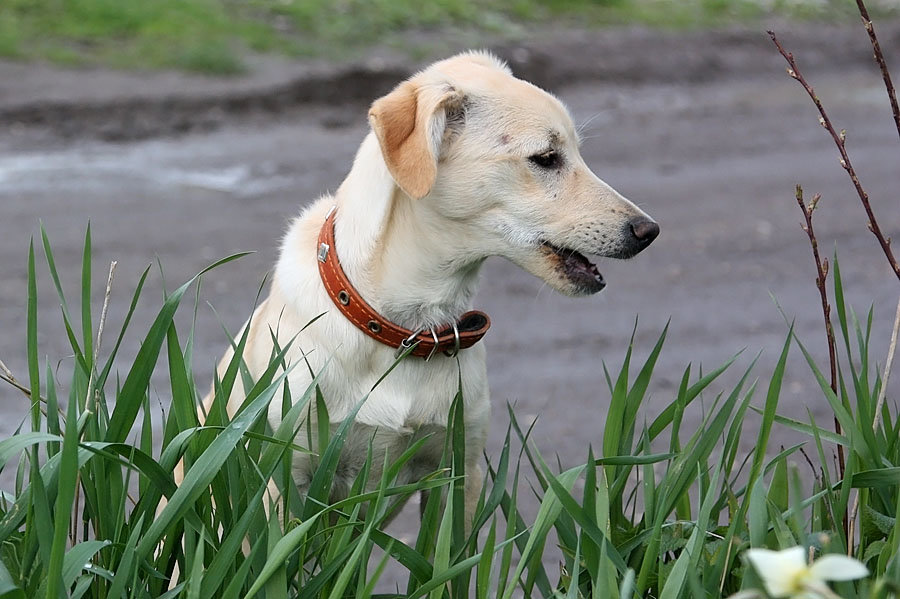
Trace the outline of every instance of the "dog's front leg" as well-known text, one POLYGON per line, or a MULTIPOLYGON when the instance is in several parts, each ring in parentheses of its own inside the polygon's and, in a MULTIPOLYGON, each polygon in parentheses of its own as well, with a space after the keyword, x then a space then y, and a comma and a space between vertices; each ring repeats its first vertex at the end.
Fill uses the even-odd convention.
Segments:
POLYGON ((483 481, 483 471, 480 465, 473 461, 467 465, 465 479, 465 514, 466 534, 469 534, 474 523, 475 513, 481 494, 483 481))

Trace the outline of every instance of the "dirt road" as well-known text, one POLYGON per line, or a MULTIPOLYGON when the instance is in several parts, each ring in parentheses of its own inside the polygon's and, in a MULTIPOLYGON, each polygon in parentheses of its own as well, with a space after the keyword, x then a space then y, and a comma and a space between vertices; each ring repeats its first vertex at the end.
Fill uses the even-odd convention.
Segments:
MULTIPOLYGON (((722 35, 705 55, 739 58, 710 65, 707 76, 692 78, 665 76, 679 67, 673 45, 633 44, 647 64, 663 64, 659 77, 582 76, 571 86, 557 80, 555 90, 584 128, 584 156, 596 173, 659 220, 663 231, 654 245, 632 261, 600 264, 609 286, 597 296, 579 300, 560 297, 511 264, 495 258, 486 264, 476 306, 492 315, 494 326, 486 339, 495 416, 488 452, 496 454, 505 426, 505 402, 513 402, 523 423, 539 417, 533 438, 549 458, 558 453, 564 466, 584 461, 588 445, 600 446, 608 393, 601 364, 618 369, 637 316, 636 355, 645 357, 668 320, 669 336, 651 388, 648 419, 672 399, 686 364, 707 371, 743 349, 730 381, 762 350, 756 373, 764 386, 788 330, 773 296, 824 369, 827 363, 813 265, 793 193, 795 182, 823 195, 815 222, 824 253, 838 247, 848 296, 861 316, 874 302, 873 349, 882 364, 899 288, 865 223, 864 215, 811 104, 763 41, 722 35)), ((276 111, 255 111, 215 121, 215 128, 185 127, 187 134, 117 142, 104 141, 101 135, 60 136, 56 124, 25 123, 0 134, 0 356, 20 379, 26 376, 24 338, 26 251, 42 220, 49 234, 70 302, 77 300, 81 242, 88 219, 93 230, 95 297, 99 305, 109 260, 118 260, 105 349, 109 348, 142 268, 159 260, 169 290, 216 259, 243 249, 257 253, 204 276, 197 319, 195 365, 204 388, 226 340, 219 323, 234 331, 251 311, 257 289, 274 260, 285 221, 318 194, 338 186, 366 129, 364 103, 331 106, 297 103, 276 111)), ((900 147, 878 74, 865 60, 827 61, 827 56, 866 55, 864 32, 853 30, 853 52, 820 50, 807 38, 802 42, 815 66, 808 74, 839 128, 846 128, 852 157, 887 234, 900 240, 900 205, 896 194, 900 147)), ((806 420, 807 408, 824 424, 828 410, 799 352, 793 350, 781 402, 781 413, 806 420)), ((55 296, 45 267, 40 266, 40 355, 62 374, 70 362, 55 296)), ((160 302, 163 276, 154 268, 122 355, 132 357, 160 302)), ((0 437, 9 434, 27 417, 27 401, 13 389, 0 385, 0 437)), ((165 406, 169 392, 163 372, 154 379, 153 401, 165 406)), ((558 64, 573 64, 572 49, 561 48, 558 64)), ((784 443, 798 437, 779 429, 775 439, 784 443)), ((891 398, 900 392, 900 376, 894 376, 891 398)), ((188 324, 191 306, 184 306, 181 323, 188 324)), ((552 72, 552 52, 540 58, 552 72)), ((690 67, 702 74, 703 62, 690 67)), ((748 449, 755 434, 745 434, 748 449)))

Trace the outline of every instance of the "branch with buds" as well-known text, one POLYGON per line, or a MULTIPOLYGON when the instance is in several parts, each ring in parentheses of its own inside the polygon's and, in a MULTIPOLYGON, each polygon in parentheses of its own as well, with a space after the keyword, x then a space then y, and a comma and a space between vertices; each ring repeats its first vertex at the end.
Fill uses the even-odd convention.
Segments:
MULTIPOLYGON (((840 154, 840 163, 850 178, 868 218, 867 227, 875 236, 895 275, 900 279, 900 266, 892 251, 891 240, 883 235, 873 211, 867 194, 861 184, 846 150, 846 130, 836 131, 815 91, 802 75, 792 54, 786 51, 772 31, 768 32, 775 46, 788 63, 787 74, 800 83, 811 99, 819 112, 819 123, 828 131, 840 154)), ((804 214, 805 223, 802 227, 809 237, 817 269, 816 285, 820 293, 828 343, 832 391, 837 392, 837 380, 835 343, 825 282, 828 271, 828 261, 820 259, 817 240, 812 226, 812 216, 820 197, 817 193, 808 204, 804 201, 802 188, 797 184, 795 197, 804 214)), ((900 135, 900 109, 891 77, 873 25, 863 0, 856 0, 859 13, 872 45, 874 58, 879 67, 889 99, 896 128, 900 135)), ((876 407, 873 427, 877 429, 900 327, 900 301, 899 301, 882 381, 882 385, 876 407)), ((844 514, 844 527, 847 533, 848 553, 853 551, 854 528, 859 500, 858 494, 850 511, 844 514)), ((842 446, 838 445, 838 453, 840 476, 844 476, 845 464, 842 446)), ((841 433, 840 425, 835 417, 835 431, 841 433)))
POLYGON ((857 0, 856 2, 864 27, 868 33, 873 50, 873 56, 880 69, 891 106, 895 125, 900 135, 900 106, 898 103, 891 76, 874 29, 873 23, 862 0, 857 0))
MULTIPOLYGON (((816 284, 821 300, 829 355, 830 377, 830 385, 833 392, 837 395, 837 370, 835 337, 830 315, 831 307, 828 300, 827 291, 825 282, 829 271, 829 264, 827 258, 823 259, 819 255, 818 243, 813 226, 813 214, 821 198, 820 194, 815 194, 808 204, 804 200, 803 191, 801 185, 796 185, 795 192, 796 199, 804 215, 805 224, 800 226, 807 235, 811 246, 817 271, 816 284)), ((842 445, 837 445, 838 461, 840 476, 844 477, 845 467, 845 458, 842 445)), ((839 435, 842 431, 840 424, 835 415, 834 422, 835 430, 839 435)))
MULTIPOLYGON (((802 75, 792 54, 786 51, 777 38, 773 31, 767 31, 778 50, 788 63, 787 74, 801 84, 819 111, 819 122, 830 134, 840 154, 840 164, 847 172, 864 208, 868 218, 868 228, 876 237, 890 265, 898 279, 900 279, 900 266, 891 249, 891 240, 883 235, 871 206, 868 195, 861 184, 846 149, 846 132, 842 129, 839 133, 832 124, 821 102, 812 87, 802 75)), ((885 79, 892 101, 892 108, 895 108, 895 122, 900 133, 900 108, 896 108, 896 101, 889 75, 885 75, 885 79)), ((874 30, 871 26, 871 21, 867 21, 867 29, 870 33, 870 37, 874 37, 874 30)), ((883 63, 883 56, 877 46, 876 56, 880 55, 883 63)), ((857 0, 858 4, 862 5, 861 0, 857 0)), ((883 72, 887 73, 886 66, 883 72)))
POLYGON ((829 263, 827 258, 823 259, 819 255, 818 242, 814 231, 812 217, 818 203, 821 198, 820 194, 815 194, 808 204, 804 200, 803 191, 801 185, 796 185, 795 195, 798 203, 804 215, 805 224, 800 226, 808 237, 810 242, 817 271, 816 285, 819 291, 826 328, 826 333, 828 342, 831 377, 830 381, 832 390, 837 393, 836 356, 834 334, 830 316, 831 307, 828 300, 825 282, 829 271, 829 263))

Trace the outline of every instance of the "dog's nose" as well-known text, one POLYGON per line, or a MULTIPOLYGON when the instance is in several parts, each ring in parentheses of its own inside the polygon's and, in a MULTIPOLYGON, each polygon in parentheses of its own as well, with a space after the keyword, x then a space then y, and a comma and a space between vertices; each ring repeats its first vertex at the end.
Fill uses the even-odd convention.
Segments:
POLYGON ((639 218, 630 222, 630 228, 633 235, 639 242, 642 247, 648 246, 659 234, 659 225, 653 220, 646 218, 639 218))

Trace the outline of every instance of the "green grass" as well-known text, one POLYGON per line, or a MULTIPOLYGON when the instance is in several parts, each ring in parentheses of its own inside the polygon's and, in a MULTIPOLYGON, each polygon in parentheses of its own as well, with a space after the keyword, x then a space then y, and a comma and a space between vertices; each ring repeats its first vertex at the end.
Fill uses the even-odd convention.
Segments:
MULTIPOLYGON (((872 314, 860 321, 844 301, 839 264, 834 261, 834 298, 842 344, 842 385, 835 395, 808 354, 810 372, 843 428, 843 435, 777 415, 788 352, 807 350, 790 330, 774 371, 758 379, 754 359, 725 391, 709 397, 724 371, 735 368, 736 356, 708 373, 686 368, 678 389, 658 414, 644 409, 657 360, 665 348, 666 329, 644 360, 636 365, 630 343, 618 368, 607 370, 609 406, 604 430, 578 467, 557 469, 531 444, 513 412, 501 453, 487 464, 483 491, 470 532, 464 520, 462 480, 464 476, 463 402, 459 393, 451 409, 443 466, 417 483, 399 485, 395 475, 423 444, 420 439, 384 470, 374 486, 365 486, 373 461, 385 459, 371 452, 347 499, 331 503, 330 486, 352 417, 324 428, 319 447, 303 448, 305 409, 326 413, 314 381, 308 389, 283 388, 287 347, 275 349, 269 369, 254 381, 237 357, 215 384, 215 401, 202 427, 195 416, 199 393, 192 367, 193 325, 183 337, 173 319, 199 274, 166 296, 127 373, 114 374, 113 365, 149 272, 141 275, 128 313, 115 336, 107 324, 109 354, 101 359, 95 350, 98 307, 92 304, 91 230, 85 237, 79 302, 71 305, 62 291, 50 241, 42 231, 44 258, 57 293, 75 367, 67 388, 57 387, 50 363, 41 365, 37 340, 37 260, 33 245, 28 254, 26 300, 28 380, 22 387, 32 400, 29 426, 0 442, 0 466, 15 473, 15 487, 0 498, 0 597, 224 597, 308 598, 427 597, 431 599, 537 597, 720 597, 739 592, 763 598, 758 577, 740 557, 748 547, 811 547, 818 553, 850 553, 867 563, 871 577, 835 587, 842 597, 895 598, 899 592, 900 425, 896 406, 888 402, 876 423, 873 407, 882 381, 869 349, 872 314), (418 537, 409 544, 383 530, 402 499, 429 489, 418 537), (798 475, 799 446, 776 450, 768 440, 775 426, 791 427, 809 436, 805 447, 821 467, 814 477, 798 475), (150 426, 150 377, 163 360, 169 368, 171 403, 160 430, 150 426), (290 477, 290 456, 296 451, 315 451, 318 464, 307 497, 300 497, 290 477), (394 593, 375 595, 377 579, 390 560, 404 573, 405 583, 394 593), (249 391, 237 415, 229 420, 223 406, 239 376, 249 391), (861 523, 857 540, 847 538, 841 522, 858 493, 861 523), (681 428, 686 411, 699 409, 705 393, 702 423, 696 431, 681 428), (282 407, 283 423, 273 431, 264 418, 271 401, 282 407), (534 492, 541 506, 533 517, 521 512, 521 494, 534 492), (265 486, 271 478, 282 493, 267 519, 265 486), (848 455, 845 476, 836 472, 830 457, 837 443, 848 455), (189 466, 182 485, 176 488, 171 470, 182 457, 189 466), (744 418, 752 410, 762 415, 758 429, 745 431, 744 418), (746 435, 755 437, 754 450, 744 456, 739 446, 746 435), (176 565, 183 576, 168 592, 168 579, 176 565)), ((235 340, 239 354, 247 336, 235 340)))
POLYGON ((419 51, 401 33, 413 29, 444 33, 451 38, 463 37, 481 45, 507 37, 524 36, 552 21, 562 26, 646 25, 671 28, 744 23, 771 14, 793 17, 833 19, 847 15, 852 3, 834 0, 825 3, 777 1, 767 10, 754 0, 505 0, 440 0, 425 2, 418 0, 167 0, 4 0, 0 5, 0 57, 41 59, 64 64, 104 65, 120 68, 173 68, 225 76, 245 71, 247 53, 343 57, 359 54, 373 44, 394 46, 410 52, 419 51))

